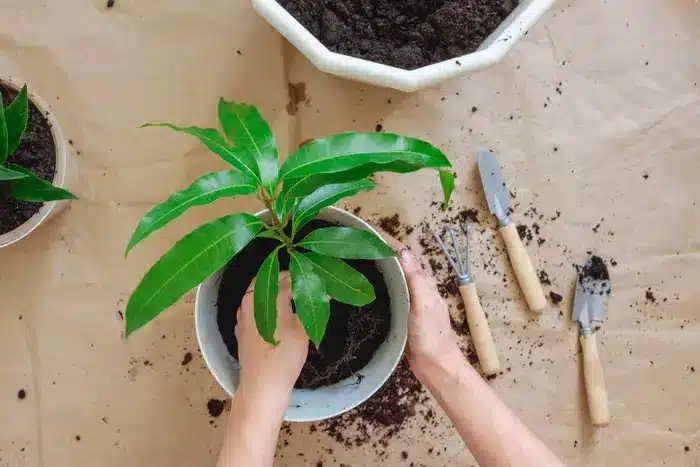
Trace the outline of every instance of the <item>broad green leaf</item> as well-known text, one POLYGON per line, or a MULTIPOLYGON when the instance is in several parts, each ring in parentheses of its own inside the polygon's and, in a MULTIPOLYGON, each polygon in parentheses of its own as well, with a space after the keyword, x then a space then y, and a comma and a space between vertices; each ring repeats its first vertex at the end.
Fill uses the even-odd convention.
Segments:
POLYGON ((183 127, 168 123, 146 123, 140 127, 164 127, 194 136, 210 150, 216 154, 229 164, 260 183, 260 177, 257 165, 255 160, 249 152, 232 148, 224 137, 216 129, 208 128, 201 128, 192 126, 188 127, 183 127))
POLYGON ((375 183, 369 180, 363 179, 355 182, 327 185, 320 188, 301 200, 297 206, 294 213, 293 224, 293 233, 295 233, 308 222, 314 219, 323 208, 331 205, 339 200, 356 194, 362 191, 367 191, 375 188, 375 183))
MULTIPOLYGON (((22 89, 5 111, 5 118, 7 130, 7 138, 8 144, 7 155, 11 154, 16 150, 20 143, 27 124, 28 112, 27 86, 26 83, 22 89)), ((5 160, 0 158, 0 165, 5 160)))
POLYGON ((374 260, 396 256, 395 252, 377 235, 369 231, 345 227, 329 227, 313 231, 295 246, 302 247, 320 254, 338 258, 353 259, 370 259, 374 260))
POLYGON ((153 319, 164 310, 173 304, 181 297, 227 263, 230 259, 249 243, 263 226, 263 222, 251 214, 239 213, 219 218, 196 229, 181 239, 150 268, 132 294, 127 305, 126 314, 126 332, 127 336, 153 319))
POLYGON ((307 334, 317 348, 320 346, 328 321, 330 313, 330 306, 324 283, 320 276, 316 273, 312 262, 297 252, 293 251, 290 254, 290 268, 292 292, 296 313, 307 334))
POLYGON ((448 205, 451 195, 454 190, 455 186, 454 175, 451 171, 445 170, 439 170, 439 174, 442 188, 443 189, 444 199, 442 209, 443 211, 447 209, 448 205))
POLYGON ((265 238, 270 239, 277 240, 281 242, 282 240, 280 236, 275 232, 270 230, 263 230, 256 236, 259 238, 265 238))
POLYGON ((328 294, 337 301, 356 306, 364 306, 375 300, 375 294, 373 286, 365 276, 348 265, 343 260, 311 252, 302 255, 314 264, 315 271, 320 276, 324 283, 328 294))
POLYGON ((257 329, 261 337, 267 342, 273 345, 277 345, 278 341, 275 340, 274 335, 277 323, 277 300, 279 292, 279 278, 280 266, 278 256, 278 247, 265 259, 258 272, 254 288, 254 315, 257 329))
POLYGON ((301 147, 287 158, 280 170, 280 179, 301 178, 310 175, 342 172, 359 167, 368 163, 380 164, 401 161, 408 164, 419 164, 425 167, 449 167, 450 163, 441 151, 429 143, 413 138, 387 133, 346 133, 315 140, 301 147))
POLYGON ((26 177, 13 180, 9 184, 11 196, 16 199, 24 201, 37 202, 42 202, 62 200, 77 199, 77 197, 68 191, 55 186, 51 183, 38 177, 32 172, 25 168, 14 164, 9 164, 9 168, 14 171, 23 173, 26 177))
POLYGON ((4 163, 9 153, 8 150, 8 134, 5 117, 4 105, 2 101, 2 96, 0 93, 0 164, 4 163))
POLYGON ((218 105, 218 112, 220 123, 224 133, 234 149, 244 151, 252 154, 257 164, 262 184, 268 194, 273 195, 277 186, 278 166, 278 154, 273 135, 267 123, 254 106, 235 102, 229 102, 221 98, 218 105))
POLYGON ((14 180, 21 179, 28 177, 28 175, 21 171, 13 170, 8 167, 0 165, 0 181, 14 180))
POLYGON ((240 172, 229 170, 207 174, 197 179, 188 188, 174 193, 164 202, 156 206, 144 216, 137 227, 130 240, 126 249, 126 255, 137 244, 148 236, 185 212, 191 207, 209 204, 223 197, 252 194, 256 191, 257 185, 253 179, 240 172))
POLYGON ((278 218, 278 219, 282 220, 286 218, 289 213, 294 209, 296 204, 299 200, 295 198, 291 198, 287 197, 280 193, 275 200, 275 212, 278 218))
POLYGON ((369 163, 346 171, 334 173, 315 175, 311 175, 299 178, 285 180, 283 190, 283 194, 288 198, 302 197, 306 196, 322 186, 335 183, 344 183, 359 180, 380 172, 407 173, 417 171, 427 167, 422 164, 407 163, 403 161, 395 161, 397 162, 379 164, 373 163, 369 163))

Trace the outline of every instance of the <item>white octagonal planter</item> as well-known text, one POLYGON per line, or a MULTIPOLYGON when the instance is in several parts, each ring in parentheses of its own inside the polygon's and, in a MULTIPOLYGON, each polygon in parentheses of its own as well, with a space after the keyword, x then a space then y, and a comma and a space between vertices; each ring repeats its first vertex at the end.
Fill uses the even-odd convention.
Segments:
POLYGON ((489 67, 502 59, 506 54, 543 15, 551 7, 555 0, 520 0, 519 5, 489 37, 485 40, 477 51, 413 70, 406 70, 330 51, 275 0, 252 0, 255 10, 290 42, 319 69, 331 74, 350 79, 409 92, 432 86, 452 78, 489 67))

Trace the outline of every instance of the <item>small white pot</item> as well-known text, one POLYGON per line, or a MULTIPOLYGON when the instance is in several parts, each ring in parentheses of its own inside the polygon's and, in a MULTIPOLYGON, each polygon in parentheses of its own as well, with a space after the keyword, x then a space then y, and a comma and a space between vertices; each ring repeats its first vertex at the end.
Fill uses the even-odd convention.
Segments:
POLYGON ((290 42, 319 69, 331 74, 350 79, 405 91, 416 91, 490 66, 501 60, 506 54, 543 15, 553 4, 555 0, 520 0, 518 6, 475 52, 413 70, 405 70, 350 56, 332 52, 316 38, 275 0, 251 0, 255 10, 290 42))
MULTIPOLYGON (((394 370, 404 352, 407 338, 407 326, 409 307, 409 295, 405 277, 397 259, 391 258, 376 262, 386 282, 391 302, 391 329, 385 342, 380 346, 367 366, 358 372, 364 376, 360 381, 352 376, 333 385, 310 390, 294 389, 284 418, 288 421, 303 422, 322 420, 339 415, 359 405, 375 393, 385 382, 394 370)), ((224 267, 204 281, 197 289, 195 308, 195 322, 197 339, 206 364, 217 381, 226 392, 233 396, 239 384, 239 364, 229 353, 217 325, 217 301, 224 267)), ((350 213, 334 207, 328 207, 317 218, 345 226, 363 229, 376 233, 366 222, 350 213)), ((269 212, 265 210, 255 215, 269 222, 269 212)), ((225 310, 233 314, 237 310, 225 310)))
MULTIPOLYGON (((53 182, 55 186, 66 189, 72 172, 69 168, 72 162, 73 156, 65 139, 59 123, 48 105, 39 95, 28 89, 28 99, 35 104, 48 121, 51 128, 53 140, 56 150, 56 171, 53 182)), ((24 223, 12 231, 0 235, 0 248, 6 247, 26 237, 43 223, 47 221, 67 207, 69 200, 60 200, 62 201, 45 202, 40 210, 24 223)), ((0 82, 13 88, 19 92, 22 87, 16 81, 3 78, 0 82)))

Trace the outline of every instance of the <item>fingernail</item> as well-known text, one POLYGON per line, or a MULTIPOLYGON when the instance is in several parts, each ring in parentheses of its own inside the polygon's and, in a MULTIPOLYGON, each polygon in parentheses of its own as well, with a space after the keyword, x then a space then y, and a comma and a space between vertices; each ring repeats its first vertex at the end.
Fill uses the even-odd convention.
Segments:
POLYGON ((406 247, 402 249, 400 253, 403 260, 409 260, 411 256, 411 253, 408 247, 406 247))

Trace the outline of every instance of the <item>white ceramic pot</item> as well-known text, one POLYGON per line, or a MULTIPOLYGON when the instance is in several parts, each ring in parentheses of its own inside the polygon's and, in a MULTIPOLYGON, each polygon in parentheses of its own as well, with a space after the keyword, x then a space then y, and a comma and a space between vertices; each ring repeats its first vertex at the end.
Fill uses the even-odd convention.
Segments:
MULTIPOLYGON (((28 99, 33 102, 49 122, 56 150, 56 171, 53 182, 56 187, 67 189, 72 172, 69 168, 72 162, 73 156, 65 139, 59 123, 47 103, 29 88, 28 93, 28 99)), ((6 247, 24 238, 41 225, 60 212, 69 204, 69 200, 45 202, 41 209, 33 216, 24 223, 12 231, 0 235, 0 248, 6 247)), ((23 86, 13 80, 2 78, 0 83, 13 88, 19 92, 23 86)))
MULTIPOLYGON (((294 390, 284 418, 288 421, 306 422, 326 419, 344 413, 365 401, 382 386, 394 370, 404 352, 407 336, 407 323, 409 308, 409 294, 404 274, 396 257, 378 261, 378 267, 384 276, 390 297, 392 318, 390 332, 385 342, 380 346, 367 366, 358 372, 364 376, 359 382, 357 376, 352 376, 333 385, 310 390, 294 390)), ((205 362, 219 384, 229 395, 234 395, 239 383, 239 367, 237 362, 229 353, 217 325, 217 304, 219 289, 224 269, 221 269, 204 281, 197 289, 195 308, 196 335, 205 362)), ((330 207, 323 210, 317 218, 325 221, 375 232, 365 221, 341 209, 330 207)), ((255 215, 269 222, 269 212, 265 210, 255 215)))
POLYGON ((506 54, 543 15, 551 7, 555 0, 520 0, 518 6, 506 19, 484 42, 477 51, 472 53, 413 70, 405 70, 337 53, 331 51, 317 39, 275 0, 252 0, 255 10, 290 42, 319 69, 331 74, 350 79, 405 91, 414 91, 438 84, 452 78, 486 68, 500 61, 506 54))

